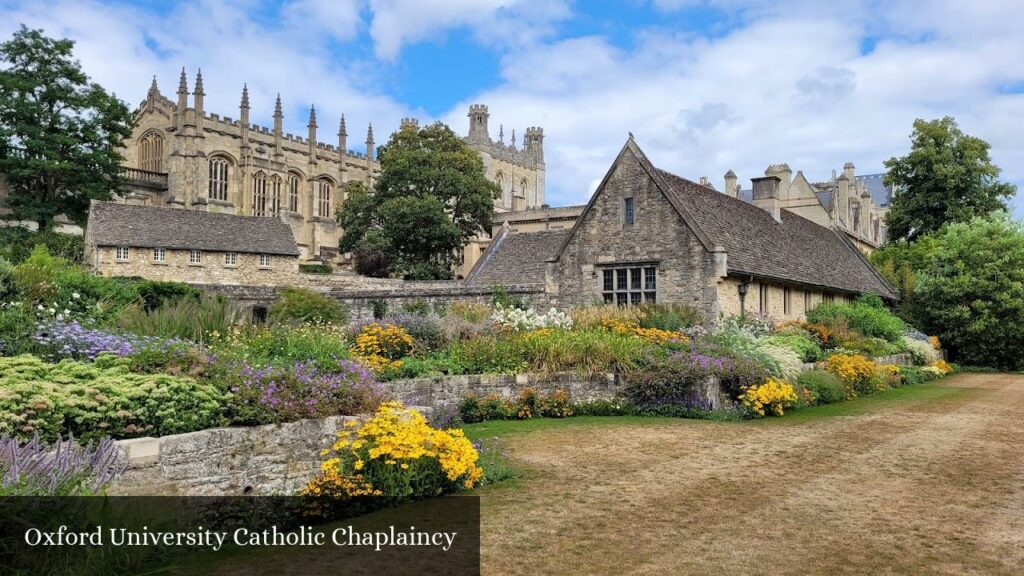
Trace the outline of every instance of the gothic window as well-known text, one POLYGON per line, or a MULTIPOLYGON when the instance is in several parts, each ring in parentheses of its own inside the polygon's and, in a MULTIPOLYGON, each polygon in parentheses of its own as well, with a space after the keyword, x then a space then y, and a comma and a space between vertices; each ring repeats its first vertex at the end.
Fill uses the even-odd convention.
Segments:
POLYGON ((635 216, 635 203, 634 198, 630 197, 631 198, 625 198, 623 202, 623 223, 630 226, 634 224, 635 216))
POLYGON ((228 201, 229 171, 229 162, 226 158, 214 156, 209 160, 209 198, 215 200, 224 201, 228 201))
POLYGON ((270 191, 270 200, 268 209, 269 209, 271 215, 277 215, 281 209, 281 197, 283 189, 283 180, 279 175, 275 175, 271 178, 270 191))
POLYGON ((316 215, 322 218, 332 218, 331 211, 331 202, 332 184, 328 181, 324 179, 318 181, 317 211, 316 215))
POLYGON ((523 198, 528 201, 529 199, 529 192, 527 179, 523 178, 520 182, 520 192, 523 198))
POLYGON ((264 216, 268 215, 267 181, 266 175, 263 171, 257 171, 252 178, 252 188, 253 192, 252 213, 253 216, 264 216))
POLYGON ((154 172, 163 172, 163 148, 164 140, 163 136, 156 132, 149 132, 140 139, 138 146, 138 153, 139 167, 143 170, 154 172))
POLYGON ((287 186, 288 194, 288 210, 292 212, 299 212, 300 178, 294 174, 289 174, 287 186))
POLYGON ((495 177, 495 181, 501 192, 502 205, 506 207, 511 207, 512 204, 510 191, 506 189, 504 173, 498 172, 495 177))

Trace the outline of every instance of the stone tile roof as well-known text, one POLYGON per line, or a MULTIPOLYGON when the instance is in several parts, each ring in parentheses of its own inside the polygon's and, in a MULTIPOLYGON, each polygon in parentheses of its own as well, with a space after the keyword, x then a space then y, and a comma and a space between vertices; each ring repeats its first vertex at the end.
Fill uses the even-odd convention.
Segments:
POLYGON ((478 285, 544 284, 545 280, 546 261, 557 253, 560 247, 569 234, 569 230, 555 230, 524 233, 516 233, 505 228, 491 243, 483 256, 466 279, 469 284, 478 285))
POLYGON ((780 222, 776 222, 768 212, 751 204, 667 172, 654 169, 668 185, 668 191, 686 211, 711 242, 726 248, 728 272, 734 275, 749 275, 846 291, 875 293, 894 300, 896 295, 858 250, 842 235, 783 209, 780 222))
POLYGON ((298 256, 299 252, 290 225, 274 217, 251 217, 176 208, 130 205, 107 202, 92 202, 88 222, 88 233, 97 246, 124 246, 189 250, 193 249, 220 252, 259 253, 277 255, 298 256))

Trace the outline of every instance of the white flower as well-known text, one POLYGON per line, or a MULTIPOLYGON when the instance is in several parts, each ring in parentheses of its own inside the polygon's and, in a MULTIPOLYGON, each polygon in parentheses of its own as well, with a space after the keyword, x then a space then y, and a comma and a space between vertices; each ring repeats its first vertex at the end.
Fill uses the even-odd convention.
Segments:
POLYGON ((74 299, 78 299, 80 298, 80 294, 76 292, 73 292, 72 294, 72 298, 74 299))
POLYGON ((44 306, 41 304, 40 304, 37 306, 38 310, 42 311, 45 310, 44 306))
POLYGON ((70 315, 70 313, 71 313, 69 309, 65 308, 63 312, 64 315, 70 315))

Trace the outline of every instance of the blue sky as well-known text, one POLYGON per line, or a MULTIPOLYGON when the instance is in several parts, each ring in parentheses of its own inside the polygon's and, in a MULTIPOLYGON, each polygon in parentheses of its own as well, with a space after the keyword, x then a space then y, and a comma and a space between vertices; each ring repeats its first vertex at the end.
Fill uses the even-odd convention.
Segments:
MULTIPOLYGON (((236 117, 242 82, 249 84, 255 122, 269 123, 275 94, 280 92, 285 105, 285 128, 304 135, 310 103, 317 106, 321 140, 331 141, 339 115, 346 114, 350 147, 359 151, 368 122, 381 143, 404 116, 448 122, 457 132, 466 132, 468 104, 481 102, 490 106, 492 137, 503 125, 506 139, 530 126, 544 127, 549 203, 557 205, 585 202, 630 131, 657 165, 693 179, 706 175, 720 188, 723 173, 731 167, 745 184, 772 163, 787 162, 814 182, 853 160, 859 173, 880 172, 884 159, 906 152, 912 120, 953 115, 966 132, 988 140, 1005 179, 1024 186, 1024 58, 1024 11, 1017 0, 835 0, 624 0, 617 2, 498 0, 205 0, 134 2, 91 0, 0 0, 0 35, 8 36, 20 22, 77 40, 77 53, 89 75, 134 105, 143 98, 154 74, 165 94, 172 94, 182 65, 191 78, 202 67, 209 111, 236 117)), ((1018 217, 1024 213, 1020 195, 1012 202, 1018 217)))

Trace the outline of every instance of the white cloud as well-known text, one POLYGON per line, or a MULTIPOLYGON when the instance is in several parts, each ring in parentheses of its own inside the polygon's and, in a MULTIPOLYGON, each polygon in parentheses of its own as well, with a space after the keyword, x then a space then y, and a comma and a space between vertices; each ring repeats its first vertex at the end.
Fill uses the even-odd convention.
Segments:
POLYGON ((538 2, 530 0, 438 0, 427 2, 420 0, 369 0, 370 9, 373 13, 370 34, 374 41, 376 54, 383 59, 392 61, 397 58, 403 46, 425 40, 436 39, 451 29, 468 28, 480 42, 491 46, 512 47, 527 45, 551 33, 553 22, 568 17, 569 9, 563 0, 546 0, 538 2))
POLYGON ((882 172, 884 159, 906 152, 914 118, 956 117, 965 131, 993 143, 993 157, 1008 180, 1024 184, 1024 146, 1017 127, 1024 114, 1024 94, 998 94, 997 85, 1024 83, 1024 39, 1016 32, 1023 19, 1010 9, 980 8, 975 12, 956 2, 937 2, 928 7, 912 1, 897 5, 891 18, 867 2, 847 2, 841 9, 801 11, 753 2, 723 2, 745 8, 748 20, 725 36, 713 40, 661 31, 638 34, 639 43, 630 50, 619 49, 608 38, 590 37, 551 41, 507 55, 503 61, 503 83, 466 99, 444 117, 463 129, 465 106, 471 102, 489 103, 493 121, 509 126, 541 125, 545 128, 548 198, 552 204, 584 203, 631 130, 655 164, 693 179, 707 175, 719 189, 724 171, 735 168, 745 186, 769 164, 784 161, 813 180, 826 178, 846 161, 854 161, 859 173, 882 172), (861 43, 868 34, 896 28, 901 34, 884 36, 868 54, 861 54, 861 43), (913 14, 923 15, 911 24, 913 14))

